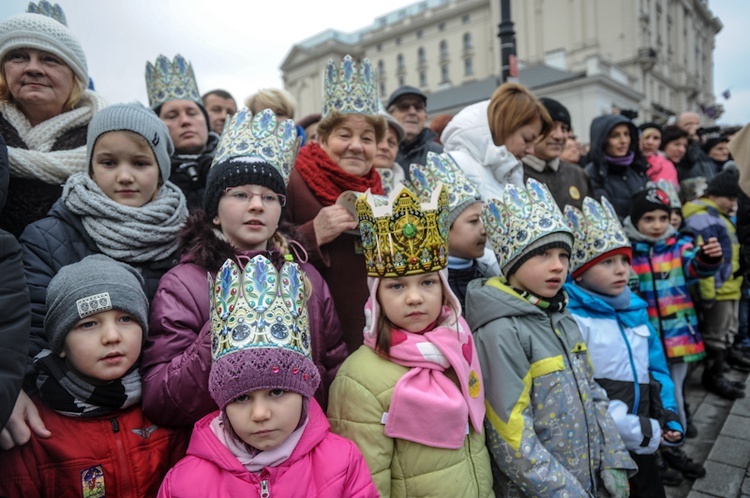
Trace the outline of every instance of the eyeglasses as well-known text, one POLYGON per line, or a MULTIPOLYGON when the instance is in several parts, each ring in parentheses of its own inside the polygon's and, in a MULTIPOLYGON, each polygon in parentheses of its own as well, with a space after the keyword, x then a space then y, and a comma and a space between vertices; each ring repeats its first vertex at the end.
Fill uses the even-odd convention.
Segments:
POLYGON ((242 203, 249 205, 256 196, 260 198, 262 204, 266 207, 278 206, 283 207, 286 203, 286 196, 284 195, 272 193, 257 193, 237 187, 231 187, 224 190, 224 197, 237 203, 242 203))
POLYGON ((408 112, 412 106, 416 112, 421 112, 425 110, 425 104, 422 102, 399 102, 394 105, 399 111, 404 112, 408 112))

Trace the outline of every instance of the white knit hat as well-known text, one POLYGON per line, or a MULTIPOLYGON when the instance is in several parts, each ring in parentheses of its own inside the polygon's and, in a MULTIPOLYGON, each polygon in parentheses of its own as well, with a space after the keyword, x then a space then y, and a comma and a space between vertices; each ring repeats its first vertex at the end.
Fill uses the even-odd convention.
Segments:
POLYGON ((0 23, 0 62, 12 50, 24 48, 31 48, 45 51, 60 57, 72 70, 82 83, 87 84, 89 79, 86 58, 78 39, 68 27, 53 19, 43 15, 26 13, 9 17, 0 23))

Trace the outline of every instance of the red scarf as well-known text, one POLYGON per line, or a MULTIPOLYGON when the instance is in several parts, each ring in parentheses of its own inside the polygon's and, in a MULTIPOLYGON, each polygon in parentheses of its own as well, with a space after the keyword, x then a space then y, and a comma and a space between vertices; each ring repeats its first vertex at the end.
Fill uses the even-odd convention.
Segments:
POLYGON ((374 195, 385 195, 380 176, 374 167, 364 176, 360 177, 348 173, 335 164, 323 149, 316 143, 311 143, 300 149, 294 166, 308 187, 319 201, 325 206, 333 205, 341 193, 348 190, 359 192, 364 192, 369 188, 374 195))

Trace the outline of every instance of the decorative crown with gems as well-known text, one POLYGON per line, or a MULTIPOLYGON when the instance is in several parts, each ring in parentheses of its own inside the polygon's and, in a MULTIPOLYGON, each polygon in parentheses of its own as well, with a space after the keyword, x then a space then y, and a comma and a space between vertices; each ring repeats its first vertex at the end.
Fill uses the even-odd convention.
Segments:
POLYGON ((558 233, 567 237, 572 247, 572 233, 554 199, 545 185, 530 178, 525 187, 507 183, 504 189, 502 201, 493 198, 486 200, 484 207, 485 225, 489 239, 499 263, 504 273, 525 251, 529 245, 546 236, 558 233))
POLYGON ((378 206, 370 191, 356 200, 356 208, 362 240, 368 276, 386 278, 434 272, 447 266, 448 249, 447 244, 449 229, 448 195, 445 186, 438 182, 428 203, 421 204, 418 196, 405 187, 391 193, 388 204, 378 206))
POLYGON ((233 157, 256 157, 266 162, 278 170, 286 184, 295 161, 301 139, 298 135, 293 120, 289 119, 278 122, 273 110, 265 109, 254 115, 244 106, 232 116, 228 117, 211 166, 233 157))
POLYGON ((582 210, 566 204, 564 213, 566 220, 574 235, 573 249, 571 253, 569 269, 571 273, 576 271, 597 257, 617 249, 628 248, 632 247, 629 240, 625 234, 614 209, 610 202, 603 196, 600 203, 590 197, 583 199, 582 210))
POLYGON ((296 262, 286 262, 278 271, 271 261, 261 255, 256 255, 242 268, 233 260, 227 260, 218 271, 215 281, 211 280, 211 339, 212 365, 209 381, 211 394, 220 406, 244 393, 261 389, 281 389, 294 391, 311 397, 320 382, 319 371, 312 361, 310 330, 306 301, 307 297, 305 275, 296 262))
POLYGON ((146 84, 150 108, 155 109, 170 100, 191 100, 202 105, 201 100, 192 66, 183 56, 177 54, 171 62, 165 55, 159 55, 153 65, 150 61, 146 63, 146 84))
POLYGON ((346 55, 339 66, 330 58, 327 63, 323 75, 323 118, 333 112, 344 113, 355 113, 371 115, 376 115, 378 111, 379 101, 375 75, 369 60, 365 58, 358 65, 350 55, 346 55))
POLYGON ((26 12, 31 13, 40 14, 52 18, 64 25, 67 26, 67 21, 63 10, 59 4, 53 4, 46 0, 41 0, 37 3, 29 2, 26 12))
POLYGON ((478 191, 468 179, 452 157, 447 153, 438 154, 433 152, 428 152, 425 166, 414 163, 410 166, 411 186, 422 198, 428 198, 435 189, 438 183, 445 185, 447 189, 450 212, 464 204, 481 201, 481 196, 478 191))

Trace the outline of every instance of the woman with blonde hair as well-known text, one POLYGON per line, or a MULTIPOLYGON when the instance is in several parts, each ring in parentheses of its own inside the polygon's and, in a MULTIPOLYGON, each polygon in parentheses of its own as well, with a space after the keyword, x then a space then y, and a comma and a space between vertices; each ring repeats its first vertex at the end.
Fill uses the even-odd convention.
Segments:
POLYGON ((283 89, 272 88, 262 89, 247 98, 245 102, 246 106, 254 115, 264 109, 271 109, 276 115, 278 120, 289 119, 294 119, 296 107, 296 102, 290 93, 283 89))

